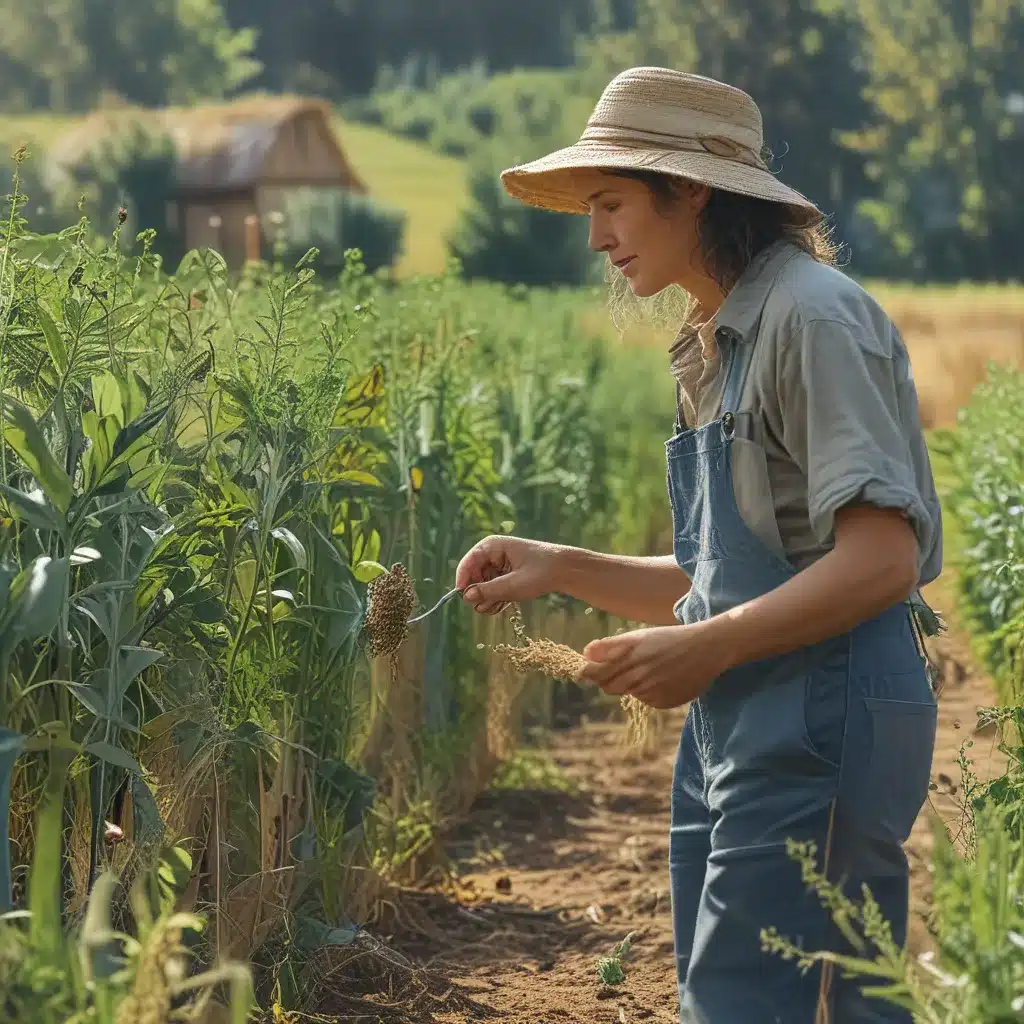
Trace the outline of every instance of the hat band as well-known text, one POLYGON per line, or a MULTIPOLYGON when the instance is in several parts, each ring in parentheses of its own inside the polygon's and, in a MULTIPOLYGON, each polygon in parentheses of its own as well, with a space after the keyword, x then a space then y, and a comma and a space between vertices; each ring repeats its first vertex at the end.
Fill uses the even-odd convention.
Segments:
POLYGON ((668 152, 678 151, 687 152, 705 152, 720 158, 733 161, 768 172, 768 168, 759 154, 734 140, 719 136, 679 136, 667 133, 660 133, 591 122, 587 127, 577 145, 585 146, 589 144, 610 145, 633 149, 656 149, 668 152))

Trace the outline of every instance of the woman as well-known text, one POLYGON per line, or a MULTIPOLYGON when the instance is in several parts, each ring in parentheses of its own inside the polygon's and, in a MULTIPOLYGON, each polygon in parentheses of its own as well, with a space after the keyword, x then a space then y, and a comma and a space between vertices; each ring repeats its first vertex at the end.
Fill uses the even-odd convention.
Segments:
POLYGON ((586 678, 610 694, 630 693, 656 709, 690 704, 678 751, 671 803, 670 874, 681 1019, 714 1024, 906 1021, 905 1012, 862 995, 856 982, 822 970, 802 974, 791 962, 761 952, 760 932, 770 926, 808 950, 838 948, 830 920, 787 852, 787 839, 813 843, 830 878, 844 879, 855 898, 867 884, 901 943, 908 923, 908 869, 902 846, 927 795, 937 711, 913 602, 941 568, 941 522, 906 352, 890 321, 869 295, 836 268, 820 210, 774 177, 762 161, 761 113, 747 94, 717 81, 658 68, 635 68, 616 77, 605 90, 578 144, 502 174, 509 193, 547 209, 590 215, 590 246, 605 253, 637 297, 651 297, 676 284, 690 297, 689 313, 670 356, 679 398, 675 435, 667 442, 668 488, 674 522, 674 557, 621 557, 511 537, 487 537, 463 558, 455 580, 476 612, 493 614, 507 603, 558 591, 622 617, 655 625, 590 643, 586 678))

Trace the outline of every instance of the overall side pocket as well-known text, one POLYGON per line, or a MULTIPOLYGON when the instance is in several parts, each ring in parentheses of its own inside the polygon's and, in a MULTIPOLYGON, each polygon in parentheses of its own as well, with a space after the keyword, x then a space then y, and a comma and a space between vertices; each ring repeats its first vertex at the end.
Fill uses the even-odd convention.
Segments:
POLYGON ((932 702, 903 701, 864 696, 863 700, 870 731, 870 754, 862 783, 861 814, 874 821, 884 837, 906 841, 927 797, 937 724, 937 706, 932 702))

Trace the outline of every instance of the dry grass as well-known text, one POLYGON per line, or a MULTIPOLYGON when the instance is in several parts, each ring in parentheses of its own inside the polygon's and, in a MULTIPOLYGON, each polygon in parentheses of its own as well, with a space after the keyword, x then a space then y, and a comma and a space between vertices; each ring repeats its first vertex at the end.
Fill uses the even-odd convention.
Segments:
MULTIPOLYGON (((866 288, 882 304, 900 332, 908 348, 919 395, 921 419, 926 429, 955 425, 958 410, 967 405, 976 386, 984 380, 989 363, 1024 368, 1024 287, 994 285, 950 287, 915 287, 890 285, 882 282, 864 282, 866 288)), ((606 309, 598 303, 580 315, 581 329, 606 337, 614 344, 666 350, 671 341, 671 331, 633 326, 622 338, 611 327, 606 309)))
POLYGON ((985 287, 954 289, 907 289, 869 284, 869 289, 882 303, 902 334, 909 350, 919 397, 922 422, 926 428, 947 427, 955 424, 958 410, 968 404, 975 388, 984 379, 989 362, 1024 369, 1024 288, 985 287))

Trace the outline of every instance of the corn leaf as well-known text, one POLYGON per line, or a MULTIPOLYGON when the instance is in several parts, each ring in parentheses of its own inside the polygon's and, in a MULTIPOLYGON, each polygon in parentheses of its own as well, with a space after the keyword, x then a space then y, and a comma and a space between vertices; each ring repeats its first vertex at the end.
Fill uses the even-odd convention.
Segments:
POLYGON ((142 775, 141 765, 123 749, 103 741, 99 741, 89 744, 84 748, 86 752, 105 762, 124 769, 136 775, 142 775))
POLYGON ((46 500, 42 490, 36 489, 26 492, 0 483, 0 493, 6 501, 13 517, 31 526, 55 532, 60 529, 61 521, 54 509, 46 500))
POLYGON ((68 511, 73 495, 73 485, 68 475, 56 460, 30 410, 7 394, 3 399, 4 418, 3 427, 3 436, 25 464, 49 499, 62 515, 68 511))

